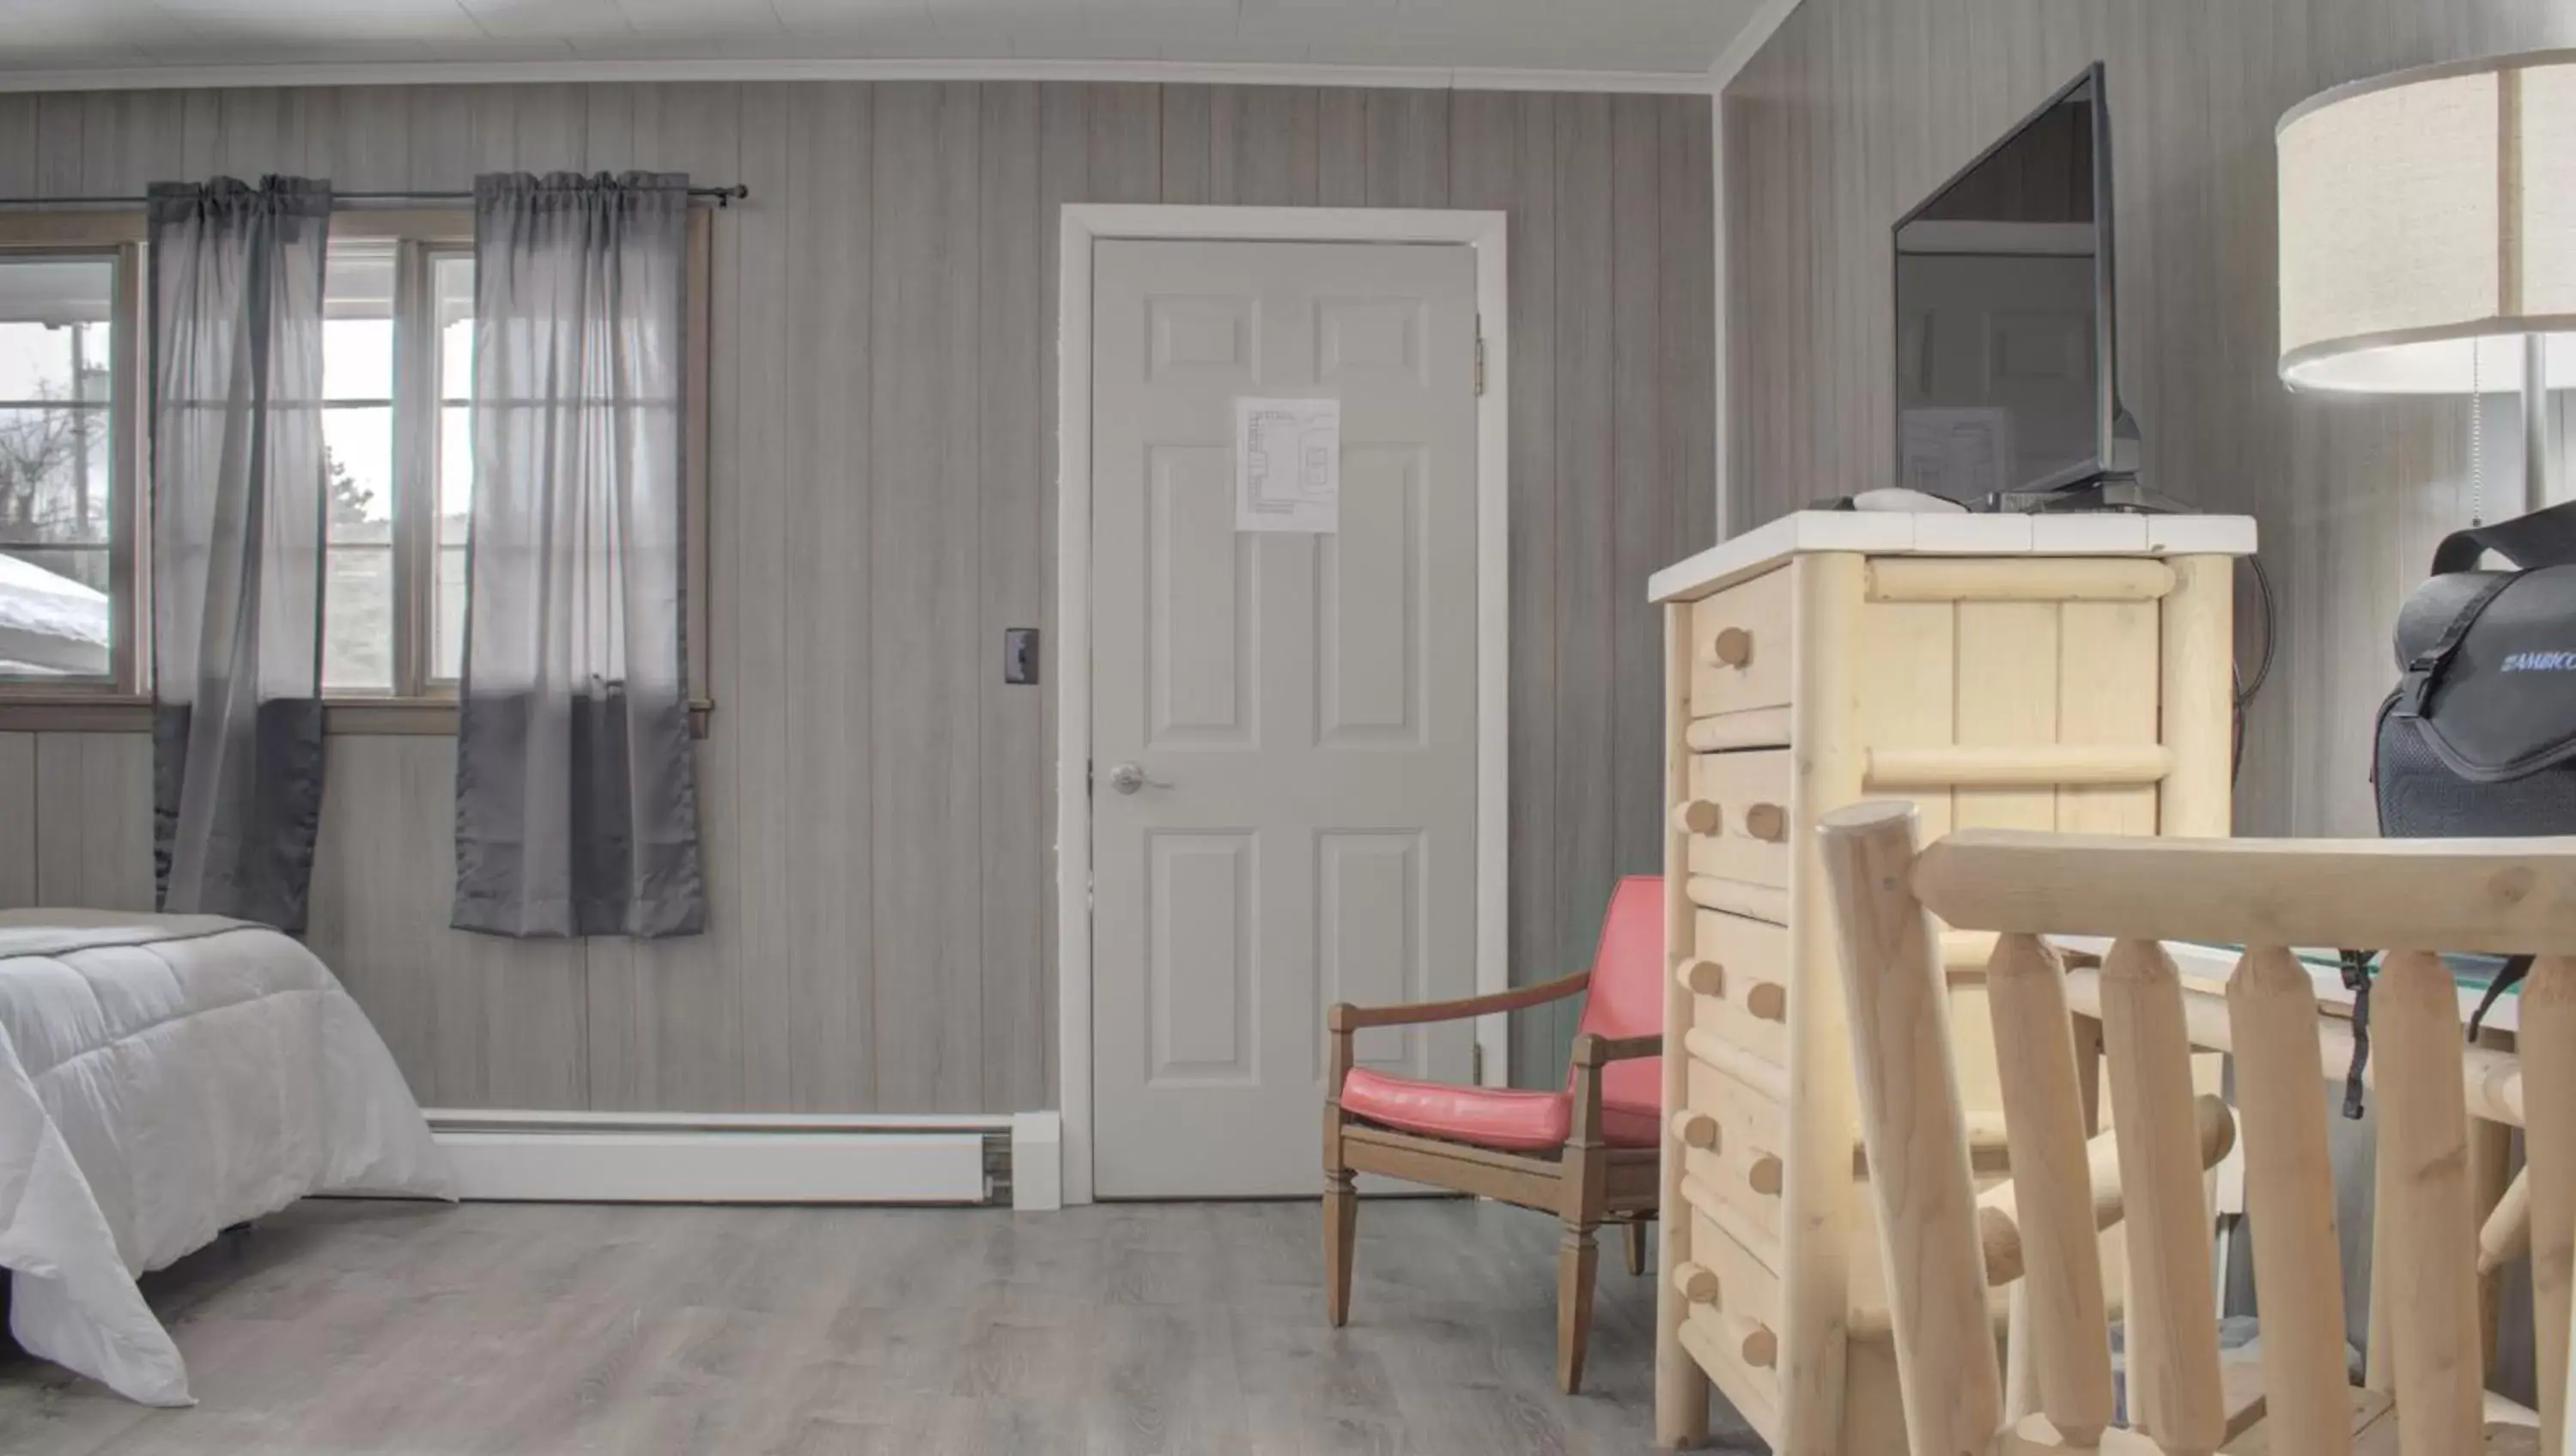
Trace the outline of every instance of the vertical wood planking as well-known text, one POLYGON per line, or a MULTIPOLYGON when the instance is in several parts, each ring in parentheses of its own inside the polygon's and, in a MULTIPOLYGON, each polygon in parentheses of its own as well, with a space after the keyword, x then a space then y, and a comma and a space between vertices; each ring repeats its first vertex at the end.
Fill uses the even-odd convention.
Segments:
POLYGON ((221 167, 222 121, 219 91, 195 89, 184 93, 185 117, 182 130, 182 167, 180 177, 170 180, 203 181, 217 174, 221 167))
MULTIPOLYGON (((1608 98, 1561 95, 1555 108, 1556 236, 1554 247, 1556 315, 1554 522, 1556 770, 1554 780, 1556 863, 1548 884, 1558 899, 1557 943, 1544 949, 1568 970, 1579 966, 1590 930, 1598 925, 1616 869, 1614 745, 1615 641, 1611 631, 1612 597, 1636 588, 1614 579, 1613 519, 1615 448, 1612 436, 1611 137, 1608 98)), ((1551 1041, 1559 1050, 1570 1042, 1576 1007, 1560 1007, 1551 1041)))
POLYGON ((1370 205, 1369 181, 1368 92, 1344 88, 1324 88, 1318 92, 1318 187, 1321 206, 1348 207, 1370 205))
MULTIPOLYGON (((1061 207, 1090 195, 1090 88, 1078 84, 1050 83, 1041 87, 1039 304, 1043 341, 1039 353, 1040 467, 1045 499, 1039 515, 1041 672, 1060 683, 1064 667, 1052 644, 1058 643, 1058 515, 1053 503, 1060 475, 1057 401, 1060 366, 1057 327, 1060 311, 1061 207)), ((1058 902, 1052 850, 1058 829, 1052 813, 1058 787, 1054 748, 1059 732, 1057 689, 1051 686, 1040 693, 1041 740, 1046 746, 1040 791, 1046 803, 1049 858, 1041 883, 1040 1002, 1045 1019, 1040 1054, 1042 1097, 1038 1107, 1057 1104, 1059 972, 1054 954, 1063 908, 1058 902)))
POLYGON ((1161 200, 1161 108, 1158 87, 1143 84, 1103 83, 1087 85, 1089 118, 1088 195, 1080 200, 1107 202, 1152 202, 1161 200))
POLYGON ((84 804, 83 737, 68 734, 42 733, 33 735, 36 863, 34 894, 38 905, 88 906, 85 867, 88 856, 86 841, 93 826, 104 830, 104 820, 94 820, 84 804))
POLYGON ((408 184, 410 165, 410 116, 407 95, 396 87, 352 86, 308 92, 304 169, 308 175, 329 180, 338 192, 403 190, 408 184))
MULTIPOLYGON (((1056 209, 1069 200, 1503 208, 1511 217, 1513 567, 1512 974, 1531 980, 1581 963, 1614 874, 1646 867, 1654 832, 1630 833, 1661 761, 1611 702, 1653 648, 1635 577, 1705 540, 1705 379, 1707 197, 1705 101, 1544 95, 1080 83, 966 88, 964 109, 888 107, 872 85, 616 84, 558 87, 356 87, 0 97, 0 178, 14 191, 130 192, 156 180, 282 171, 329 177, 340 190, 465 189, 485 169, 686 170, 702 182, 749 181, 755 198, 715 217, 709 681, 716 727, 696 749, 713 914, 707 937, 659 943, 518 944, 448 932, 452 748, 442 741, 334 738, 313 932, 429 1102, 633 1109, 1006 1110, 1053 1102, 1052 688, 1005 689, 994 664, 1000 628, 1053 622, 1056 209), (900 914, 879 905, 890 853, 923 858, 938 893, 900 914), (926 406, 886 427, 877 359, 902 358, 926 406), (878 164, 891 152, 925 158, 934 223, 894 217, 918 196, 878 164), (894 589, 878 567, 893 554, 920 556, 936 582, 926 597, 894 589), (918 284, 933 302, 894 333, 878 312, 918 284), (896 777, 932 786, 918 806, 890 809, 878 795, 896 777), (892 1087, 878 1061, 897 1039, 914 1059, 892 1087), (1559 349, 1559 290, 1587 312, 1559 349), (911 750, 884 738, 890 716, 912 724, 911 750), (875 256, 888 237, 912 250, 899 266, 875 256), (886 352, 915 328, 934 351, 886 352), (1588 555, 1560 582, 1568 541, 1588 555)), ((129 734, 118 748, 50 750, 145 816, 121 839, 26 823, 25 888, 124 903, 149 894, 148 746, 129 734)), ((1513 1028, 1522 1079, 1555 1082, 1575 1009, 1564 1006, 1513 1028)), ((41 737, 22 736, 25 796, 73 794, 34 775, 41 737)))
POLYGON ((977 466, 977 251, 957 244, 976 231, 979 93, 971 83, 885 85, 877 91, 875 244, 873 249, 872 332, 875 357, 903 367, 876 369, 872 381, 877 528, 872 532, 874 723, 873 802, 878 806, 873 935, 878 965, 905 968, 880 986, 874 1032, 880 1106, 897 1110, 960 1110, 980 1096, 981 952, 979 741, 965 726, 977 709, 976 596, 977 466), (909 686, 899 693, 882 686, 888 677, 909 686))
MULTIPOLYGON (((607 960, 627 1004, 591 1002, 594 1025, 605 1008, 611 1034, 625 1038, 617 1080, 637 1086, 646 1107, 737 1111, 746 1105, 744 978, 777 974, 775 967, 746 965, 742 952, 744 818, 738 789, 748 745, 727 723, 698 745, 696 767, 710 934, 653 942, 592 942, 615 947, 607 960), (613 966, 621 950, 629 965, 613 966)), ((740 471, 741 317, 747 270, 733 221, 720 217, 713 236, 709 381, 709 646, 705 676, 721 722, 733 716, 743 687, 739 565, 733 553, 746 495, 777 488, 775 481, 754 483, 740 471)), ((739 176, 743 87, 729 83, 655 85, 636 89, 632 145, 637 166, 720 181, 739 176)))
POLYGON ((35 897, 41 905, 118 910, 154 909, 150 745, 149 735, 130 733, 91 734, 50 732, 35 734, 35 897))
POLYGON ((35 113, 35 189, 42 195, 80 195, 84 188, 82 161, 87 118, 84 100, 78 93, 54 93, 37 95, 35 113))
POLYGON ((733 489, 726 493, 728 529, 712 542, 732 571, 731 590, 717 595, 731 604, 733 803, 736 851, 729 898, 709 907, 732 909, 730 942, 742 1009, 742 1098, 754 1110, 793 1108, 795 1024, 804 1011, 795 993, 794 876, 799 861, 790 844, 790 825, 799 815, 807 783, 802 764, 790 757, 790 686, 803 667, 786 652, 789 619, 804 608, 785 569, 787 539, 810 526, 816 488, 812 476, 790 477, 786 445, 797 423, 787 409, 789 320, 808 298, 788 277, 789 237, 796 214, 816 200, 787 187, 787 87, 751 86, 741 90, 736 177, 752 189, 747 201, 724 210, 733 252, 736 306, 717 311, 718 331, 732 335, 733 489))
POLYGON ((325 784, 306 942, 330 966, 382 1035, 418 1099, 428 1105, 476 1105, 483 1089, 481 1023, 442 1018, 440 989, 455 976, 439 959, 442 942, 458 938, 446 928, 452 860, 453 749, 445 740, 409 737, 340 737, 326 747, 325 784))
POLYGON ((226 173, 254 183, 264 174, 282 171, 302 164, 302 133, 300 111, 291 100, 293 93, 268 88, 243 88, 216 93, 219 122, 219 165, 226 173))
POLYGON ((796 299, 782 321, 785 361, 781 386, 791 427, 783 434, 784 477, 811 492, 782 526, 781 578, 794 592, 782 624, 785 677, 784 753, 801 774, 784 824, 785 865, 810 867, 822 877, 821 894, 791 897, 786 970, 792 1014, 786 1042, 789 1103, 798 1107, 872 1104, 874 1080, 873 1006, 879 970, 871 937, 875 814, 868 773, 873 754, 868 647, 874 638, 870 573, 851 567, 871 560, 871 351, 845 345, 870 336, 873 223, 871 87, 814 85, 791 88, 787 98, 786 249, 783 274, 796 299))
POLYGON ((1258 86, 1218 88, 1212 121, 1215 131, 1211 154, 1210 201, 1226 205, 1315 205, 1319 195, 1319 94, 1314 88, 1258 86))
POLYGON ((1711 101, 1702 97, 1661 98, 1658 194, 1659 243, 1656 322, 1659 334, 1659 455, 1667 550, 1692 550, 1717 540, 1715 440, 1709 417, 1714 387, 1715 345, 1710 325, 1714 309, 1711 101))
POLYGON ((1039 462, 1041 341, 1050 333, 1040 316, 1039 91, 1034 83, 985 83, 979 137, 979 343, 982 511, 977 533, 981 616, 970 660, 980 698, 982 813, 982 1067, 973 1107, 1036 1107, 1050 1100, 1053 1085, 1041 1079, 1053 1025, 1040 998, 1039 964, 1052 950, 1041 938, 1039 886, 1048 876, 1053 804, 1042 765, 1052 749, 1041 737, 1040 686, 1004 684, 999 666, 1004 631, 1039 623, 1041 522, 1051 501, 1039 462))
POLYGON ((1637 584, 1674 556, 1660 411, 1662 358, 1660 97, 1621 96, 1611 100, 1610 316, 1611 564, 1607 610, 1611 670, 1610 761, 1612 865, 1620 872, 1648 869, 1662 833, 1663 802, 1659 787, 1641 775, 1615 773, 1615 763, 1646 759, 1656 752, 1662 728, 1658 689, 1663 667, 1654 629, 1654 610, 1637 584))
MULTIPOLYGON (((1555 834, 1556 709, 1555 450, 1555 96, 1503 93, 1460 93, 1452 100, 1452 198, 1459 208, 1505 208, 1513 383, 1509 424, 1511 636, 1509 849, 1514 885, 1508 924, 1509 963, 1516 984, 1544 980, 1576 968, 1564 960, 1555 834)), ((1512 1015, 1510 1052, 1514 1082, 1526 1086, 1559 1085, 1572 1023, 1561 1008, 1548 1005, 1512 1015)))
POLYGON ((120 195, 140 195, 153 182, 186 180, 185 143, 187 93, 179 91, 128 91, 113 96, 120 114, 112 153, 102 153, 93 134, 85 139, 94 187, 120 195))
POLYGON ((24 908, 38 904, 36 757, 37 734, 20 732, 0 733, 0 909, 24 908))
POLYGON ((1161 112, 1159 169, 1161 201, 1167 204, 1204 204, 1210 200, 1210 163, 1212 136, 1211 86, 1174 84, 1160 87, 1161 112))
POLYGON ((1447 206, 1449 161, 1448 94, 1442 91, 1377 89, 1367 93, 1365 112, 1366 204, 1375 207, 1439 208, 1447 206))
POLYGON ((509 134, 511 165, 517 170, 542 175, 551 172, 584 170, 588 116, 587 97, 576 87, 518 87, 514 121, 509 134))

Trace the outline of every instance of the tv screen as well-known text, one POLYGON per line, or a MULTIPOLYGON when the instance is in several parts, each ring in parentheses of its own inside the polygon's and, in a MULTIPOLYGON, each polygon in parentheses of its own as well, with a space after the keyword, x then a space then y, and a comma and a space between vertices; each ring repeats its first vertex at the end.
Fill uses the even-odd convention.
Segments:
POLYGON ((2006 490, 2041 490, 2089 479, 2100 472, 2111 442, 2108 131, 2098 64, 1934 193, 1894 228, 1898 485, 1972 503, 2006 490))

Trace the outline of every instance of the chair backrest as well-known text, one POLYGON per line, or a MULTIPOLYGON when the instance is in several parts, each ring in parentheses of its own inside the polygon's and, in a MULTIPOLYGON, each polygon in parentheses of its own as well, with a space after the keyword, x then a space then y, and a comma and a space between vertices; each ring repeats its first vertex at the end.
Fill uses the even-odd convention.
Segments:
MULTIPOLYGON (((1577 1030, 1612 1038, 1661 1034, 1664 1016, 1664 881, 1659 875, 1627 876, 1616 882, 1604 915, 1584 1007, 1577 1030)), ((1613 1063, 1603 1069, 1604 1102, 1626 1106, 1658 1107, 1661 1099, 1660 1060, 1648 1058, 1613 1063)))
POLYGON ((2563 1429, 2576 1201, 2576 950, 2576 840, 2282 841, 2121 838, 1968 830, 1919 849, 1912 806, 1879 802, 1829 814, 1821 838, 1838 930, 1872 1190, 1878 1205, 1909 1436, 1915 1452, 2090 1450, 2114 1413, 2096 1209, 2124 1209, 2130 1276, 2126 1318, 2131 1428, 2102 1449, 2207 1454, 2224 1438, 2210 1246, 2189 1062, 2194 1045, 2234 1051, 2272 1450, 2334 1456, 2350 1451, 2345 1326, 2325 1131, 2324 1052, 2313 987, 2292 946, 2360 946, 2386 950, 2371 1013, 2381 1163, 2382 1277, 2392 1277, 2395 1392, 2411 1451, 2478 1451, 2483 1404, 2474 1219, 2465 1159, 2470 1092, 2457 997, 2439 950, 2537 954, 2521 1009, 2518 1069, 2492 1062, 2475 1084, 2481 1114, 2527 1124, 2543 1430, 2563 1429), (1971 1181, 1936 914, 1957 930, 1997 933, 1986 973, 2013 1181, 1980 1197, 1971 1181), (1990 1275, 2024 1276, 2039 1414, 2005 1429, 1987 1301, 1990 1275), (2098 1021, 2113 1130, 2088 1149, 2071 1017, 2098 1021), (2224 996, 2186 991, 2161 944, 2171 939, 2246 945, 2224 996), (2111 937, 2098 969, 2069 970, 2044 934, 2111 937))

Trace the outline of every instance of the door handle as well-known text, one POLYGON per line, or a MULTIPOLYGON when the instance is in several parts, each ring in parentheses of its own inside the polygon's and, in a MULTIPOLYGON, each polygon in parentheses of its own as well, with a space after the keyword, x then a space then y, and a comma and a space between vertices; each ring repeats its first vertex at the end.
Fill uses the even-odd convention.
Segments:
POLYGON ((1170 783, 1150 778, 1142 766, 1133 762, 1123 762, 1112 767, 1108 776, 1109 785, 1121 795, 1134 795, 1145 787, 1166 788, 1174 787, 1170 783))

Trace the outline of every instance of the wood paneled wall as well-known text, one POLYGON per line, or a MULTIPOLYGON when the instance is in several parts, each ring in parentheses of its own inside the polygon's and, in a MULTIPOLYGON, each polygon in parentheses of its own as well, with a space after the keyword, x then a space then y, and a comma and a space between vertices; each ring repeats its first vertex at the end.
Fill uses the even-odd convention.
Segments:
MULTIPOLYGON (((376 1019, 421 1098, 430 1105, 673 1110, 1009 1111, 1054 1103, 1053 690, 1000 683, 1001 629, 1053 623, 1056 207, 1069 201, 1502 208, 1511 212, 1514 977, 1543 980, 1584 963, 1614 875, 1657 863, 1659 636, 1642 594, 1647 572, 1713 540, 1710 128, 1707 99, 1052 83, 806 83, 232 90, 0 96, 0 194, 131 194, 152 180, 280 171, 330 177, 341 189, 465 189, 479 170, 668 168, 753 188, 718 224, 714 307, 711 736, 700 748, 713 933, 668 943, 515 944, 449 932, 452 743, 439 738, 333 738, 311 939, 376 1019)), ((140 736, 0 735, 0 903, 149 903, 149 745, 140 736)), ((1522 1079, 1557 1081, 1572 1014, 1562 1008, 1514 1028, 1522 1079)))
MULTIPOLYGON (((2440 535, 2470 520, 2468 402, 2292 396, 2277 382, 2275 124, 2284 109, 2330 84, 2436 59, 2576 43, 2576 9, 2561 0, 1995 0, 1806 0, 1725 92, 1730 510, 1739 529, 1819 498, 1891 483, 1894 424, 1890 224, 2092 59, 2106 60, 2115 163, 2121 391, 2142 425, 2150 483, 2208 509, 2257 515, 2280 606, 2277 663, 2251 711, 2237 801, 2239 829, 2250 833, 2373 834, 2376 821, 2367 777, 2374 710, 2394 680, 2388 631, 2440 535)), ((2517 401, 2498 395, 2484 412, 2487 516, 2515 512, 2522 495, 2517 401)), ((2249 671, 2258 615, 2249 584, 2240 594, 2240 632, 2249 671)))

